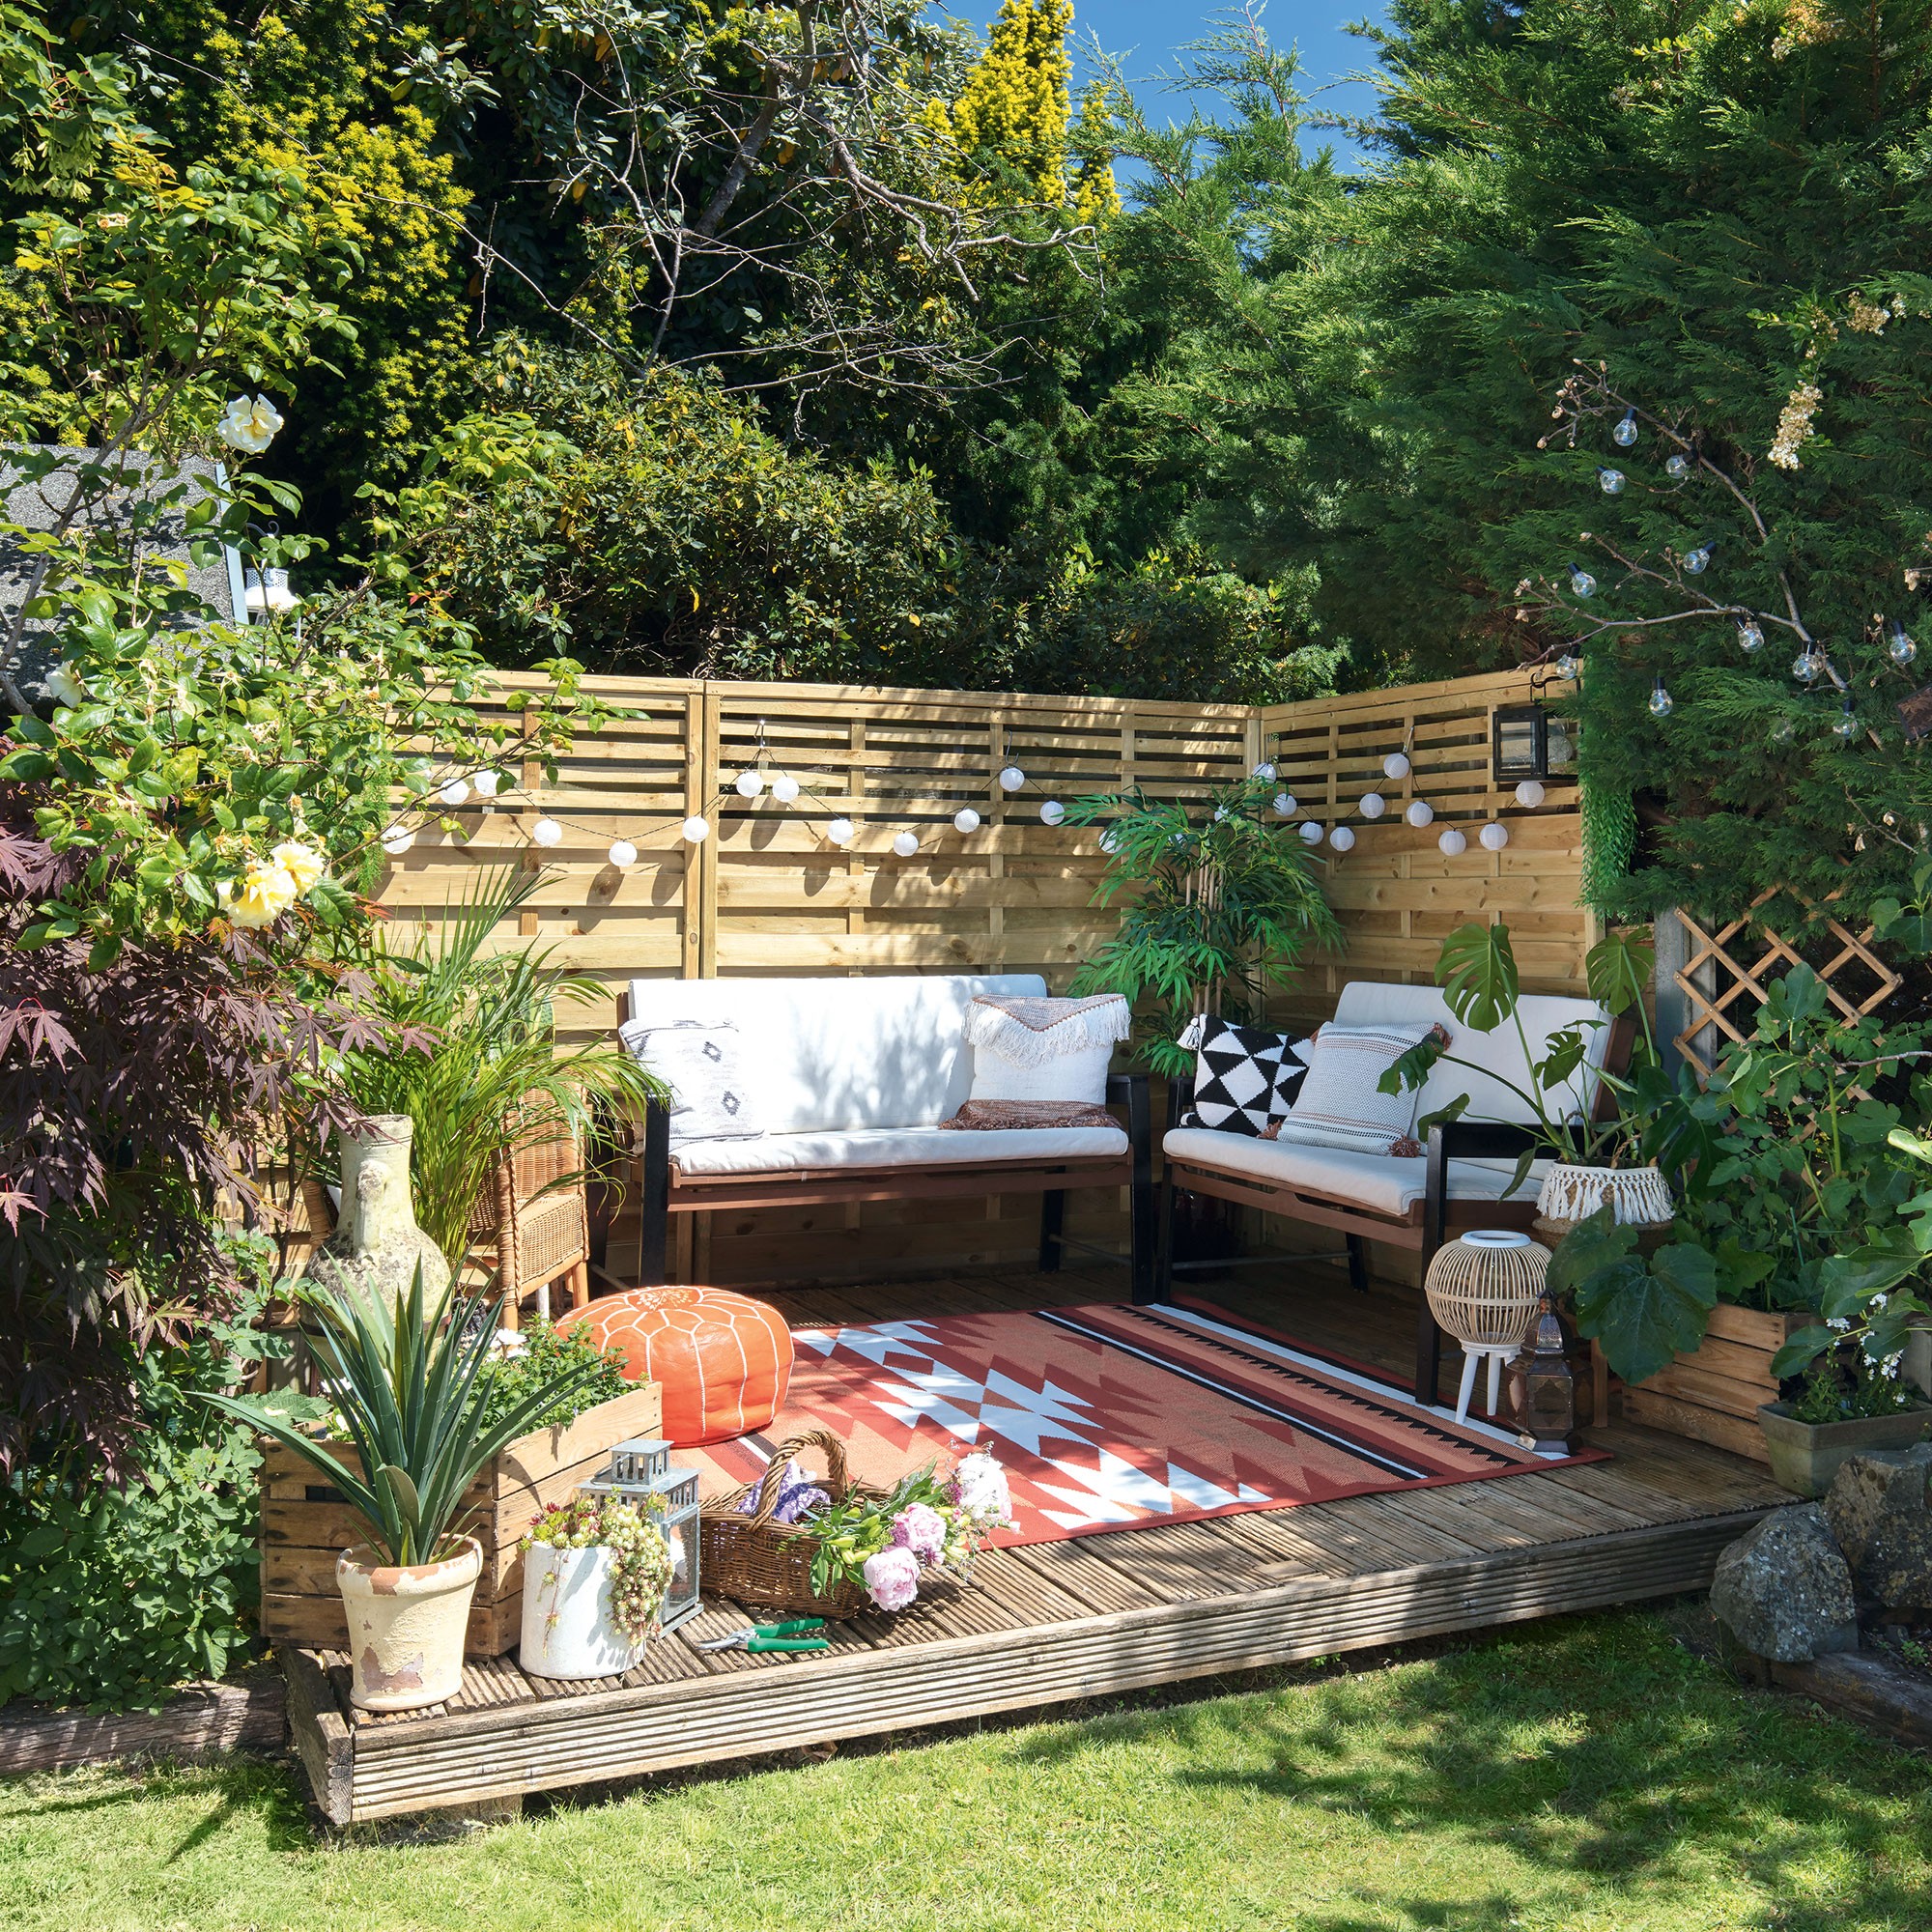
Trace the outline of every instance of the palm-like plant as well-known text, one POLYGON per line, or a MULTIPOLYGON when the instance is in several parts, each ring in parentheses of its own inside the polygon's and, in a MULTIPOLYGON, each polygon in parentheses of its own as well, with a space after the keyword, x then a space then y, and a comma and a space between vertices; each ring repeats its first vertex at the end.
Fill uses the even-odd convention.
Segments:
POLYGON ((358 1474, 289 1416, 264 1407, 260 1400, 209 1394, 204 1400, 261 1430, 312 1463, 367 1521, 373 1548, 398 1567, 429 1563, 450 1552, 464 1494, 485 1463, 602 1366, 594 1360, 563 1367, 493 1422, 486 1419, 497 1368, 490 1355, 497 1321, 450 1321, 451 1290, 430 1310, 419 1268, 408 1296, 399 1293, 392 1308, 353 1303, 325 1293, 304 1297, 316 1317, 325 1385, 362 1462, 358 1474))
POLYGON ((346 1094, 367 1115, 408 1115, 413 1123, 412 1166, 419 1225, 456 1267, 469 1245, 472 1214, 507 1140, 537 1133, 586 1140, 594 1133, 599 1104, 635 1118, 665 1089, 621 1047, 558 1051, 554 1024, 556 1003, 606 998, 600 982, 551 966, 551 950, 531 945, 489 953, 484 948, 500 923, 534 893, 543 876, 503 871, 483 875, 462 900, 446 904, 439 924, 425 927, 408 952, 376 953, 367 963, 373 988, 366 1001, 393 1047, 362 1047, 343 1054, 336 1071, 346 1094))
POLYGON ((1150 797, 1143 789, 1083 798, 1068 808, 1069 822, 1106 824, 1103 844, 1111 860, 1095 898, 1102 905, 1132 890, 1117 931, 1076 974, 1074 993, 1119 992, 1138 1009, 1145 1062, 1158 1073, 1189 1072, 1193 1056, 1174 1043, 1194 1014, 1208 1010, 1238 1022, 1263 1022, 1267 989, 1288 980, 1312 945, 1340 950, 1343 930, 1322 895, 1305 847, 1271 812, 1276 784, 1257 778, 1213 792, 1206 817, 1197 823, 1182 803, 1150 797))

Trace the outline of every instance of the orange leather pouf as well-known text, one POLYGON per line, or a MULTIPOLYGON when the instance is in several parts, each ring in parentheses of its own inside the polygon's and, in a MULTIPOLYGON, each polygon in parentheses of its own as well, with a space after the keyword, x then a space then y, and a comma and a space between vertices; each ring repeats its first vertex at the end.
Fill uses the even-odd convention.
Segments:
POLYGON ((768 1426, 786 1395, 794 1355, 789 1329, 776 1309, 726 1289, 694 1286, 641 1288, 599 1299, 569 1313, 556 1324, 559 1330, 582 1330, 602 1350, 618 1349, 625 1357, 625 1374, 634 1380, 655 1379, 663 1391, 663 1436, 677 1447, 690 1447, 731 1438, 768 1426))

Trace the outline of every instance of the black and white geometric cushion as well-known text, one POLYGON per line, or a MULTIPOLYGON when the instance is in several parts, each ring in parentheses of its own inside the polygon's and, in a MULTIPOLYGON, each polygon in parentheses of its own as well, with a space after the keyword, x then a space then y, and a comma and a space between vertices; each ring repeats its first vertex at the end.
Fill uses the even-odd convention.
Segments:
POLYGON ((1195 1082, 1192 1108, 1181 1123, 1262 1138, 1271 1123, 1285 1117, 1308 1067, 1293 1053, 1297 1037, 1236 1025, 1212 1015, 1198 1015, 1177 1042, 1195 1049, 1195 1082))

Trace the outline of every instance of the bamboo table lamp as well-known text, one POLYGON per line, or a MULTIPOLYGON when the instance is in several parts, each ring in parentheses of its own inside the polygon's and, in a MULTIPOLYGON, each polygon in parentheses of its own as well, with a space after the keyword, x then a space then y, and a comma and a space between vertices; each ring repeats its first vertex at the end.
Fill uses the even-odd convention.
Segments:
POLYGON ((1436 1322, 1463 1348, 1464 1359, 1456 1415, 1465 1421, 1479 1361, 1488 1359, 1488 1409, 1496 1411, 1502 1367, 1518 1353, 1534 1320, 1551 1252, 1516 1230, 1471 1231, 1441 1246, 1428 1265, 1425 1294, 1436 1322))

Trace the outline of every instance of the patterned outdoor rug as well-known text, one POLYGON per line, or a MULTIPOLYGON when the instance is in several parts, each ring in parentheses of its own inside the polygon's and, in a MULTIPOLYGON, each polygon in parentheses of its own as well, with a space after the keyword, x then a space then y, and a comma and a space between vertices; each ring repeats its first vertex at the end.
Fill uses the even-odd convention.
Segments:
POLYGON ((921 1464, 988 1448, 1008 1470, 1017 1526, 994 1541, 1025 1544, 1377 1492, 1493 1478, 1554 1466, 1498 1428, 1419 1406, 1375 1371, 1189 1305, 1111 1305, 951 1317, 794 1332, 797 1359, 785 1406, 769 1431, 674 1457, 701 1468, 707 1496, 755 1477, 780 1440, 808 1429, 828 1429, 846 1443, 853 1475, 881 1485, 921 1464))

